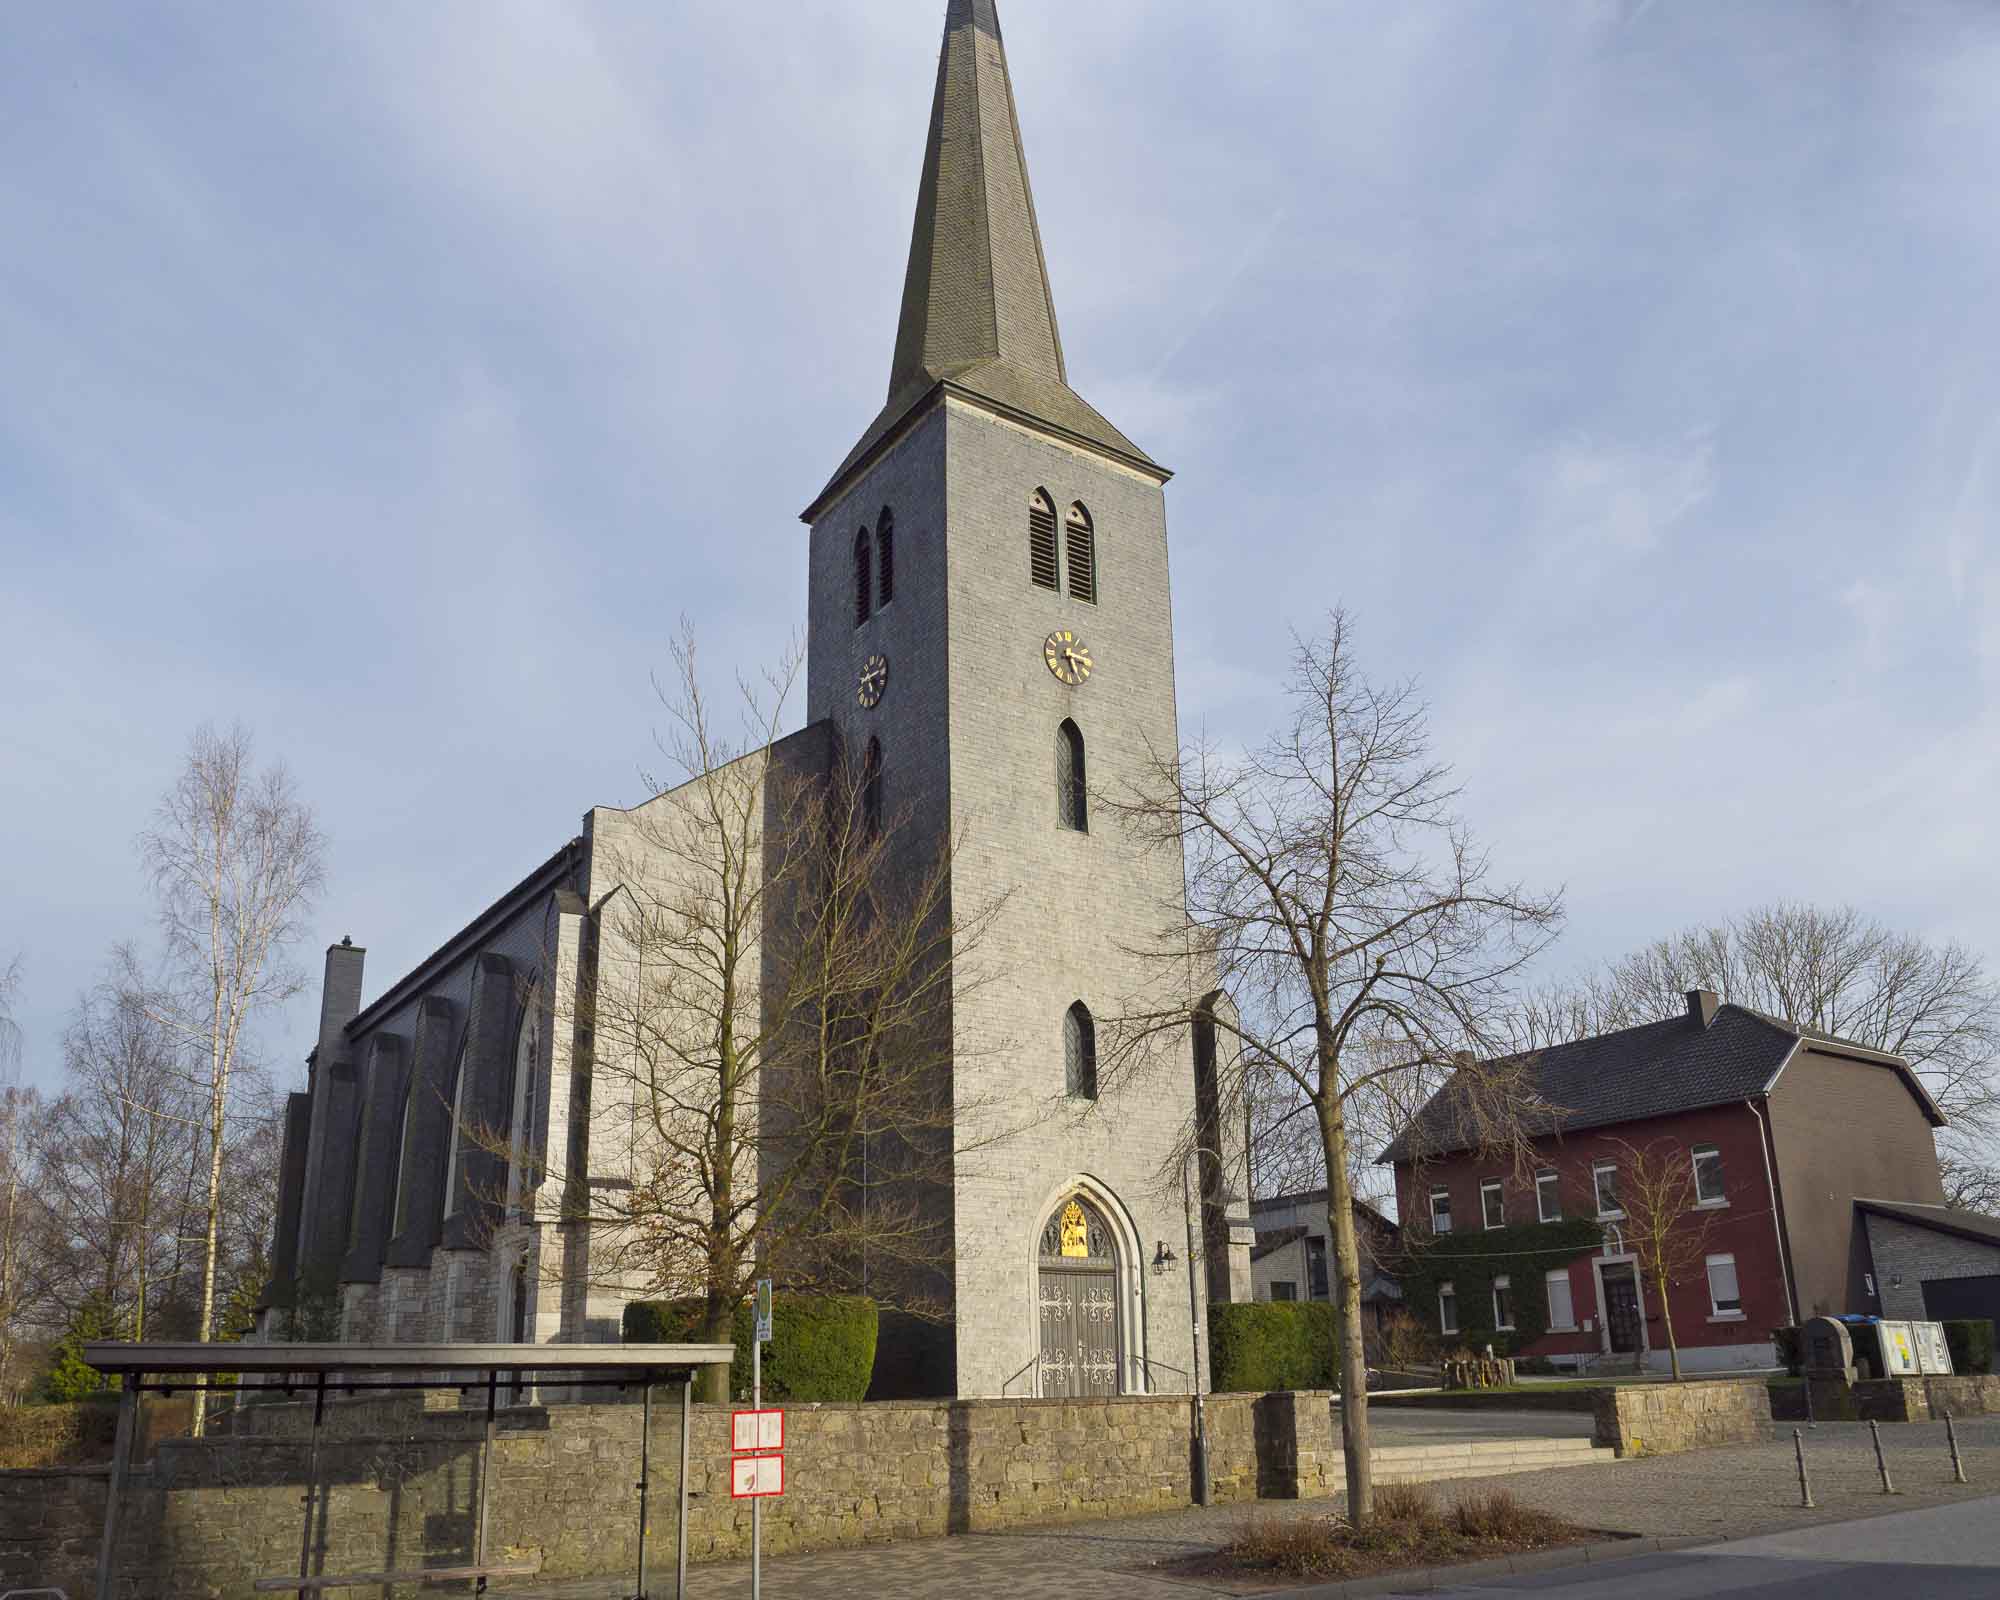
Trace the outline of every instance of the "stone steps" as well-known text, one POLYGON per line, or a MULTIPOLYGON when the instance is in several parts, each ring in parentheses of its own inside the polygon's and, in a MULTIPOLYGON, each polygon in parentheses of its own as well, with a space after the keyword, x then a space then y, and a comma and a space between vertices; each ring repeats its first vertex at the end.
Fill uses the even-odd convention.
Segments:
POLYGON ((1616 1452, 1583 1438, 1570 1439, 1525 1437, 1454 1443, 1378 1446, 1374 1451, 1374 1476, 1377 1483, 1405 1483, 1488 1476, 1614 1461, 1616 1452))

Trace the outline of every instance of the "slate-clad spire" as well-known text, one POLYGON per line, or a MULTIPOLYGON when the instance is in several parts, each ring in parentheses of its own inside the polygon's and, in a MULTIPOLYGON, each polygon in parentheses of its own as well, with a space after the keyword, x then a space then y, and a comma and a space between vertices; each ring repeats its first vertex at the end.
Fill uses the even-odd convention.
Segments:
POLYGON ((919 193, 887 404, 804 517, 806 521, 941 383, 1019 419, 1043 425, 1164 475, 1143 452, 1069 388, 995 0, 950 0, 919 193))

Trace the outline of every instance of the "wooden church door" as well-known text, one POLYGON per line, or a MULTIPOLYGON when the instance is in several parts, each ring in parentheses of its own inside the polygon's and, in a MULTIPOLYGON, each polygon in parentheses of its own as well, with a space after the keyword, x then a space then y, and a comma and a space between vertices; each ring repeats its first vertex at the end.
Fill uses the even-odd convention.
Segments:
POLYGON ((1042 1230, 1038 1290, 1040 1330, 1040 1394, 1049 1398, 1114 1396, 1120 1392, 1121 1326, 1116 1248, 1102 1214, 1078 1195, 1062 1203, 1042 1230))

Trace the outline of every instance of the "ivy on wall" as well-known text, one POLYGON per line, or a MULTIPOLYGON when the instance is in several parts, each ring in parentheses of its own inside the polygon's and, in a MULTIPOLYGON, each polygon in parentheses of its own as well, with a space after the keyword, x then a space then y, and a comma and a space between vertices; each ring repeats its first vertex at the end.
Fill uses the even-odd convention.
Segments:
POLYGON ((1598 1248, 1602 1241, 1601 1224, 1586 1218, 1567 1218, 1552 1222, 1515 1224, 1501 1228, 1412 1238, 1398 1274, 1407 1308, 1423 1326, 1435 1332, 1439 1327, 1438 1289, 1442 1282, 1452 1282, 1457 1306, 1458 1333, 1444 1338, 1445 1345, 1483 1349, 1489 1342, 1497 1355, 1513 1355, 1545 1334, 1548 1322, 1545 1275, 1598 1248), (1494 1328, 1493 1280, 1508 1277, 1514 1328, 1504 1332, 1494 1328))

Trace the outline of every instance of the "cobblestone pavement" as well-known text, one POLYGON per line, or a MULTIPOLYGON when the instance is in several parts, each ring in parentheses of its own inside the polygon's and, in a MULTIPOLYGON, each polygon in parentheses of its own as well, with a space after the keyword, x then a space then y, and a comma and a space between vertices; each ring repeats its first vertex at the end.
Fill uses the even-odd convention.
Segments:
MULTIPOLYGON (((1976 1419, 1958 1428, 1970 1485, 1954 1486, 1942 1423, 1885 1425, 1883 1441, 1897 1496, 1882 1495, 1866 1424, 1825 1424, 1804 1434, 1816 1510, 1801 1510, 1790 1428, 1780 1424, 1774 1443, 1433 1485, 1441 1500, 1504 1486, 1528 1502, 1606 1532, 1729 1539, 1992 1495, 2000 1488, 2000 1419, 1976 1419)), ((1078 1589, 1123 1600, 1181 1600, 1222 1589, 1148 1574, 1146 1567, 1217 1547, 1249 1517, 1320 1515, 1339 1506, 1338 1498, 1230 1506, 1010 1533, 976 1534, 865 1549, 776 1558, 764 1563, 764 1592, 773 1600, 831 1600, 878 1595, 907 1600, 1025 1600, 1078 1589)), ((690 1600, 742 1600, 750 1593, 747 1563, 691 1567, 688 1586, 690 1600)), ((506 1592, 565 1600, 624 1600, 632 1584, 600 1581, 506 1592)), ((672 1566, 648 1583, 654 1600, 673 1595, 672 1566)))

